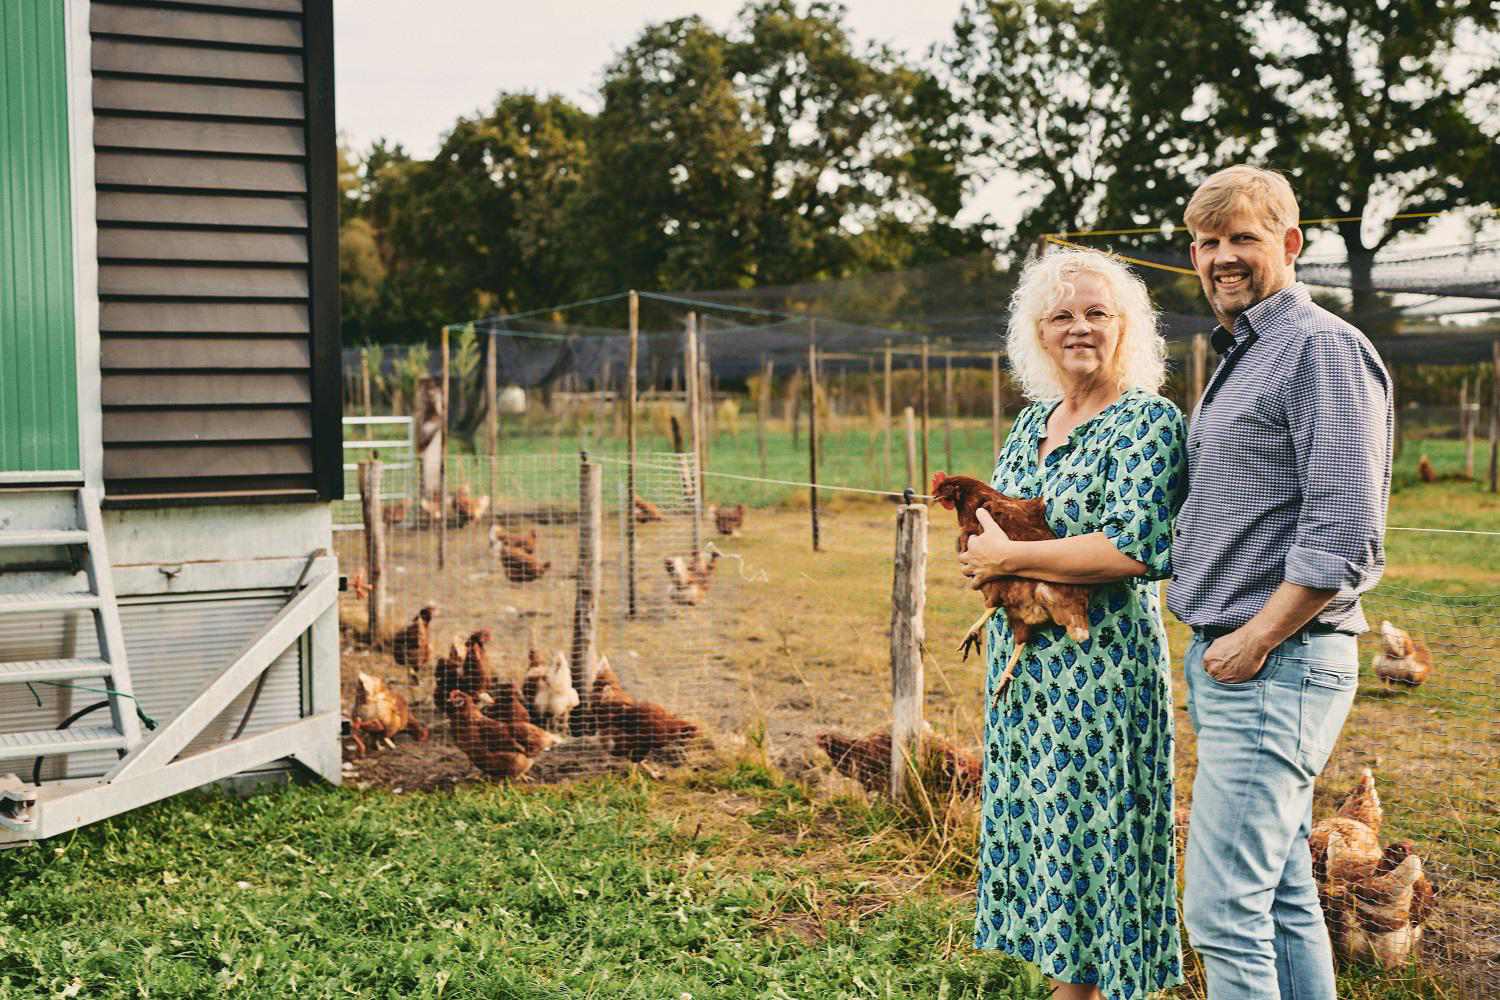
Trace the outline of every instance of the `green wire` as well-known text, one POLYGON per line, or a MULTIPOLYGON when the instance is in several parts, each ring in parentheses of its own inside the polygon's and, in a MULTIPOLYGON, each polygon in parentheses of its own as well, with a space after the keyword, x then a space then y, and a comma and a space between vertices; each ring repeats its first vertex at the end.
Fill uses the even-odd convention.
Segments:
MULTIPOLYGON (((99 688, 59 681, 44 681, 35 682, 52 686, 103 694, 108 696, 128 698, 134 702, 137 714, 148 727, 153 729, 157 726, 157 722, 143 710, 136 696, 111 689, 99 688)), ((25 684, 35 700, 38 708, 44 704, 32 685, 34 683, 29 681, 25 684)))

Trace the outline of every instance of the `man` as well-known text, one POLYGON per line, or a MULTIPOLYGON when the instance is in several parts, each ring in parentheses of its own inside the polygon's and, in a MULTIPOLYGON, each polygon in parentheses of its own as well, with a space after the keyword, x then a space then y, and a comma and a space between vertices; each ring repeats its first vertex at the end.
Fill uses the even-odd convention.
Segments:
POLYGON ((1294 275, 1303 244, 1295 195, 1283 175, 1240 165, 1215 174, 1195 193, 1186 210, 1194 266, 1219 325, 1212 337, 1221 359, 1192 418, 1188 437, 1189 495, 1177 519, 1167 606, 1195 631, 1184 661, 1191 717, 1199 738, 1187 851, 1184 919, 1205 967, 1210 999, 1281 998, 1335 1000, 1332 954, 1314 883, 1308 845, 1314 782, 1327 760, 1354 699, 1358 665, 1355 635, 1368 629, 1358 598, 1381 578, 1393 424, 1390 379, 1371 344, 1358 330, 1316 305, 1294 275))

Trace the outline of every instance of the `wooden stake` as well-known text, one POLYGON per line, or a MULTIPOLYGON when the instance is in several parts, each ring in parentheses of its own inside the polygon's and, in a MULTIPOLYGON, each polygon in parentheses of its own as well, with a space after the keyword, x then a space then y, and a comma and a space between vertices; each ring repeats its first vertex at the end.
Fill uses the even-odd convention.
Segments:
POLYGON ((1002 403, 1002 391, 1000 379, 1000 354, 996 352, 991 354, 992 395, 991 402, 992 406, 991 435, 992 440, 991 459, 992 463, 997 459, 1001 448, 1001 432, 1003 408, 1002 403))
POLYGON ((882 421, 884 428, 884 436, 883 481, 888 484, 891 476, 891 434, 892 412, 892 356, 891 341, 887 338, 884 353, 884 405, 882 415, 882 421))
POLYGON ((1189 382, 1187 408, 1190 415, 1196 408, 1204 392, 1208 350, 1209 346, 1207 334, 1197 333, 1192 337, 1189 368, 1189 382))
MULTIPOLYGON (((371 377, 368 348, 363 348, 361 352, 362 386, 362 397, 364 417, 368 420, 372 417, 371 382, 371 377)), ((365 428, 365 440, 373 440, 373 425, 367 422, 365 428)))
POLYGON ((915 492, 918 491, 916 480, 916 438, 915 415, 913 407, 907 406, 904 411, 906 450, 906 486, 915 492))
POLYGON ((384 618, 386 587, 385 575, 386 553, 385 528, 381 498, 381 463, 377 458, 358 463, 358 484, 361 497, 366 546, 366 564, 369 588, 368 601, 369 641, 372 648, 382 648, 386 634, 384 618))
POLYGON ((1489 490, 1493 493, 1497 492, 1497 472, 1500 472, 1500 338, 1492 343, 1493 361, 1493 373, 1491 381, 1491 410, 1489 430, 1490 455, 1489 470, 1489 490))
POLYGON ((951 353, 945 353, 944 389, 945 397, 944 430, 946 469, 954 470, 952 447, 952 422, 954 415, 954 396, 952 358, 951 353))
POLYGON ((770 414, 772 386, 774 369, 774 361, 768 357, 764 363, 764 370, 757 408, 757 422, 760 474, 762 478, 767 477, 767 445, 766 441, 767 427, 770 414))
POLYGON ((695 544, 695 552, 701 535, 701 522, 703 479, 700 461, 701 450, 700 443, 703 432, 700 395, 701 381, 695 376, 698 371, 698 343, 695 313, 688 313, 684 338, 684 371, 690 375, 685 382, 688 400, 688 417, 693 471, 689 500, 692 513, 692 534, 695 544))
POLYGON ((790 408, 791 429, 794 449, 799 446, 800 436, 801 398, 801 385, 804 375, 800 366, 796 369, 789 386, 789 398, 787 404, 790 408))
POLYGON ((930 404, 929 381, 929 349, 928 340, 924 337, 921 342, 920 365, 921 382, 920 399, 921 406, 920 423, 921 480, 924 489, 930 480, 928 448, 930 404))
POLYGON ((637 293, 631 289, 628 302, 629 342, 627 377, 627 501, 625 516, 627 535, 627 611, 629 618, 637 615, 636 569, 636 521, 634 515, 634 499, 637 493, 636 480, 636 461, 637 431, 636 423, 639 301, 637 293))
POLYGON ((446 443, 450 426, 449 414, 450 410, 449 386, 450 370, 449 328, 445 325, 441 331, 441 378, 442 442, 439 455, 438 510, 438 569, 445 568, 447 523, 446 498, 446 443))
POLYGON ((710 457, 711 436, 717 425, 717 417, 714 407, 714 395, 707 339, 698 329, 697 314, 693 312, 690 316, 698 343, 697 353, 700 379, 699 394, 700 433, 699 438, 699 451, 697 456, 700 490, 700 498, 704 495, 705 484, 704 476, 710 457))
POLYGON ((485 382, 485 396, 487 415, 487 443, 489 458, 489 494, 492 512, 499 509, 498 486, 498 440, 499 436, 497 343, 495 335, 491 330, 486 361, 485 382))
MULTIPOLYGON (((1474 422, 1471 418, 1469 402, 1469 391, 1470 379, 1466 374, 1461 381, 1460 394, 1460 432, 1465 442, 1465 476, 1472 480, 1474 475, 1474 422)), ((1474 396, 1477 403, 1479 387, 1476 379, 1474 396)))
MULTIPOLYGON (((570 728, 573 736, 583 736, 594 727, 592 695, 597 656, 597 612, 602 580, 602 466, 588 462, 587 453, 582 453, 580 465, 579 496, 578 562, 570 655, 571 679, 589 711, 571 713, 570 728)), ((627 523, 633 522, 633 507, 627 507, 625 514, 627 523)))
POLYGON ((890 648, 893 706, 890 770, 890 794, 893 801, 900 802, 906 799, 910 763, 916 759, 922 731, 924 680, 922 653, 925 637, 925 568, 927 552, 927 506, 915 503, 898 508, 894 567, 890 648))
POLYGON ((818 483, 818 455, 817 404, 818 384, 816 342, 816 320, 810 318, 808 328, 808 391, 809 413, 808 430, 810 485, 811 538, 813 551, 818 552, 820 547, 819 530, 818 483))

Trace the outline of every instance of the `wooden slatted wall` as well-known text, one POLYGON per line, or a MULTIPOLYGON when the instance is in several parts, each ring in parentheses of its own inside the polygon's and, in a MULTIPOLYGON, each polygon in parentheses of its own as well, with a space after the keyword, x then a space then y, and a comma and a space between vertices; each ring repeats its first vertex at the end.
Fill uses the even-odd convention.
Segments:
POLYGON ((336 211, 332 113, 331 0, 95 0, 91 8, 105 486, 109 498, 219 497, 330 498, 342 492, 339 412, 336 211))

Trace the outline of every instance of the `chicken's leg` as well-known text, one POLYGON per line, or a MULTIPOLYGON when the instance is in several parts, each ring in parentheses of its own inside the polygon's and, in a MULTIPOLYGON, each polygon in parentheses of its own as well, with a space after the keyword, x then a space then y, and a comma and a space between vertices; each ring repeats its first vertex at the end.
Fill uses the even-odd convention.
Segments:
POLYGON ((957 650, 963 652, 963 659, 966 661, 971 648, 977 648, 980 643, 984 628, 989 620, 995 613, 997 608, 987 608, 984 614, 971 626, 957 650))
POLYGON ((1006 685, 1014 676, 1014 670, 1027 644, 1022 642, 1017 644, 1002 674, 997 682, 991 706, 992 708, 998 705, 1001 694, 1006 685))

